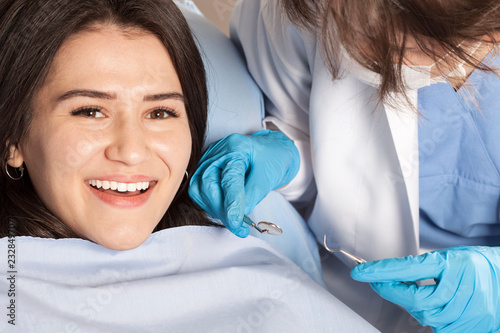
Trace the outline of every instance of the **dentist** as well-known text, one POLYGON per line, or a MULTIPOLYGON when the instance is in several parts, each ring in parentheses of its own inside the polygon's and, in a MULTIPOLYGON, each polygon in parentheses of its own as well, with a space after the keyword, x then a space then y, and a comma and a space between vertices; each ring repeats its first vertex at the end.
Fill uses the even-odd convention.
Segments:
MULTIPOLYGON (((280 190, 303 214, 319 242, 326 234, 328 247, 346 250, 371 262, 357 266, 351 273, 354 279, 370 283, 382 297, 404 308, 423 326, 429 326, 436 332, 497 332, 500 328, 500 151, 498 141, 500 121, 498 34, 500 27, 500 4, 495 0, 458 0, 438 1, 416 0, 333 0, 326 1, 290 0, 244 0, 238 2, 232 15, 231 37, 245 55, 249 70, 267 97, 265 126, 282 133, 267 132, 237 140, 229 136, 209 148, 191 181, 190 195, 203 207, 221 220, 237 235, 246 236, 248 227, 241 220, 269 191, 288 184, 280 190), (292 148, 284 149, 285 136, 293 140, 300 153, 300 169, 292 181, 299 159, 292 148), (259 168, 268 177, 257 181, 251 177, 253 168, 259 168), (401 281, 433 280, 431 286, 401 281), (228 172, 232 181, 220 181, 228 172)), ((332 292, 384 332, 424 331, 413 319, 392 315, 399 309, 373 296, 362 284, 349 280, 345 264, 333 257, 323 262, 325 281, 332 292)))

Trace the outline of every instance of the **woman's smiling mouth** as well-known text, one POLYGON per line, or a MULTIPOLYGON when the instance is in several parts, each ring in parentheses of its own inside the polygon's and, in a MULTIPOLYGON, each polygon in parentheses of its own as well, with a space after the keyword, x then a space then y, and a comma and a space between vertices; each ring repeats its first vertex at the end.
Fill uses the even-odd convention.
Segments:
POLYGON ((92 193, 104 202, 114 206, 123 207, 129 207, 131 208, 139 206, 146 202, 150 195, 151 190, 157 183, 157 181, 133 182, 130 183, 124 182, 92 179, 87 181, 92 193))
POLYGON ((113 181, 101 180, 89 180, 89 185, 97 189, 102 189, 103 191, 108 190, 116 191, 122 193, 131 192, 144 191, 148 189, 150 185, 150 181, 144 182, 139 182, 129 183, 113 181))

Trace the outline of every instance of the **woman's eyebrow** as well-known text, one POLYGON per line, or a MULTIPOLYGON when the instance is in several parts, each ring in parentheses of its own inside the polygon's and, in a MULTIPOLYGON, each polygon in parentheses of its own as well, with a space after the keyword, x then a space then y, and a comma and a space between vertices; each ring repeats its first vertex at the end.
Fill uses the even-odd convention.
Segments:
POLYGON ((71 90, 65 93, 57 98, 57 102, 60 102, 71 98, 78 97, 87 97, 94 98, 111 100, 112 99, 116 99, 116 94, 112 94, 104 92, 92 90, 78 89, 74 90, 71 90))
POLYGON ((175 92, 171 92, 169 93, 164 93, 144 96, 143 101, 158 101, 170 99, 175 99, 184 102, 184 97, 181 93, 175 92))
MULTIPOLYGON (((71 98, 78 97, 85 97, 110 100, 117 98, 115 93, 110 93, 93 90, 81 89, 74 89, 76 90, 71 90, 63 94, 57 98, 57 102, 65 101, 71 98)), ((163 93, 151 95, 147 95, 143 97, 143 101, 158 101, 170 99, 175 99, 184 102, 184 97, 181 93, 175 92, 170 92, 168 93, 163 93)))

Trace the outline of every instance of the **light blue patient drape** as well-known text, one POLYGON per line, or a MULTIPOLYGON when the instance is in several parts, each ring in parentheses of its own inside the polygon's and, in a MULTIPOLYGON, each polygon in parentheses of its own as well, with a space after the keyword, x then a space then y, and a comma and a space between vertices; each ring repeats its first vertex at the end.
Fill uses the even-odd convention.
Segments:
POLYGON ((145 243, 135 249, 127 251, 112 251, 88 241, 77 239, 64 239, 60 240, 25 237, 15 237, 16 250, 15 279, 15 326, 8 324, 7 309, 10 300, 6 291, 11 287, 6 263, 8 238, 0 238, 0 250, 3 254, 0 275, 1 332, 240 332, 374 332, 373 328, 314 281, 291 261, 262 240, 251 236, 242 240, 225 229, 216 227, 186 226, 165 230, 152 234, 145 243))

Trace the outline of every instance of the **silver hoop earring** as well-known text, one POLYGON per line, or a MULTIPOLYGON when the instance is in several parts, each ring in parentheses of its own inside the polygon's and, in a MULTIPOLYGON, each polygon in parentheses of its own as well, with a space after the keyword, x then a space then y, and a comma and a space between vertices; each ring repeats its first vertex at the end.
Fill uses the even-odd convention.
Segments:
POLYGON ((13 177, 10 173, 8 169, 8 165, 6 162, 5 167, 5 169, 7 176, 11 179, 15 181, 19 180, 23 177, 24 171, 24 167, 22 166, 15 169, 18 169, 20 174, 18 177, 13 177))
POLYGON ((186 183, 189 184, 189 175, 186 169, 185 174, 185 179, 182 180, 181 185, 182 186, 186 184, 186 183))

